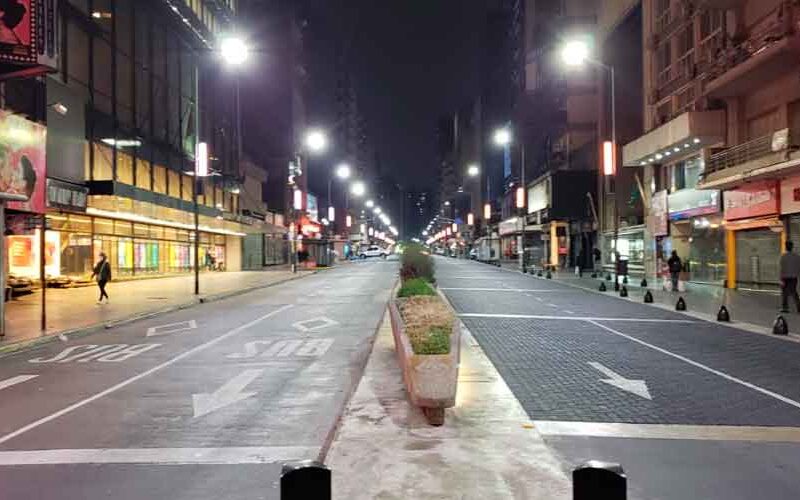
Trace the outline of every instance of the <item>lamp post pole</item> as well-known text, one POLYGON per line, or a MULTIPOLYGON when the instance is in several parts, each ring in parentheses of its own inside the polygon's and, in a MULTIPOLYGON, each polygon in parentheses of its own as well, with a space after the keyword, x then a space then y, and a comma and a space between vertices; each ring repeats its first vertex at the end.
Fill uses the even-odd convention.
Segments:
POLYGON ((198 187, 199 177, 198 158, 200 139, 201 134, 200 129, 201 125, 200 114, 200 90, 199 79, 200 75, 199 66, 200 62, 198 57, 195 66, 195 158, 193 185, 194 235, 194 295, 199 295, 199 206, 198 199, 199 191, 198 187))
POLYGON ((521 270, 524 274, 526 270, 525 261, 525 239, 526 231, 525 233, 526 219, 526 202, 527 192, 525 176, 525 143, 524 136, 520 142, 521 154, 521 177, 522 201, 520 208, 521 212, 521 238, 519 256, 519 264, 521 270))

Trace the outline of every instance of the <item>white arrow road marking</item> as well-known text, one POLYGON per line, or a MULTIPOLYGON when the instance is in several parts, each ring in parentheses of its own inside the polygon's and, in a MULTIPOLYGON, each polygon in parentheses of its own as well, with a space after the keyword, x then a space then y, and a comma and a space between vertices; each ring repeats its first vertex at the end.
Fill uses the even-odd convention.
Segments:
POLYGON ((213 393, 193 394, 193 402, 194 418, 200 417, 250 397, 254 396, 257 392, 242 392, 246 387, 263 373, 265 369, 248 369, 234 377, 213 393))
POLYGON ((195 320, 188 320, 190 321, 185 321, 152 327, 148 328, 146 335, 147 337, 164 335, 189 330, 196 329, 197 325, 195 320))
POLYGON ((22 383, 37 377, 39 375, 21 375, 13 377, 4 380, 0 380, 0 390, 22 383))
POLYGON ((608 379, 601 379, 600 381, 636 395, 649 400, 653 400, 650 394, 645 381, 641 380, 627 379, 601 364, 596 362, 589 362, 588 364, 610 378, 608 379))

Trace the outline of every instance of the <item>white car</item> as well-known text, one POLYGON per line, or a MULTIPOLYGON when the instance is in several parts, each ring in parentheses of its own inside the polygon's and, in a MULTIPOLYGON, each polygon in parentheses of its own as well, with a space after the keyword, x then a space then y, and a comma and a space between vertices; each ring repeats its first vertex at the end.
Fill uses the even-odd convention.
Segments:
POLYGON ((361 250, 359 254, 359 258, 364 259, 371 257, 381 257, 385 258, 388 254, 386 250, 378 246, 373 245, 361 250))

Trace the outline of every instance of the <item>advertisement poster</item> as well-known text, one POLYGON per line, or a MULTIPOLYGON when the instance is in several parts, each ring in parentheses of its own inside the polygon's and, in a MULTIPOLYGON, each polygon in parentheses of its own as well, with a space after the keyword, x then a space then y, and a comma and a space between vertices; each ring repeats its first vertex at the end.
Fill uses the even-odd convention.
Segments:
POLYGON ((777 183, 773 181, 766 181, 749 184, 735 190, 724 191, 724 216, 726 220, 731 220, 771 215, 777 214, 779 210, 779 196, 777 183))
POLYGON ((44 213, 46 205, 46 128, 21 117, 0 111, 0 193, 15 196, 27 198, 27 201, 14 201, 7 203, 9 208, 29 212, 44 213))
POLYGON ((654 236, 663 236, 668 234, 668 193, 666 189, 653 194, 651 198, 651 230, 654 236))
POLYGON ((317 197, 309 193, 308 192, 307 199, 307 210, 309 218, 313 221, 319 221, 319 211, 317 197))
POLYGON ((0 3, 0 61, 16 63, 35 63, 37 59, 36 38, 33 34, 36 32, 37 0, 5 0, 0 3))

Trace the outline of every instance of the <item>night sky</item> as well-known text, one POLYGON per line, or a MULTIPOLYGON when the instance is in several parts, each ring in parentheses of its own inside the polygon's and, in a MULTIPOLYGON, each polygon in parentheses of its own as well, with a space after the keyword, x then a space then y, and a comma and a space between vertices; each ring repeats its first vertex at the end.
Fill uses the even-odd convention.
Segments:
POLYGON ((480 57, 485 18, 484 0, 330 0, 313 3, 309 10, 306 44, 306 58, 309 75, 308 114, 310 123, 323 124, 335 121, 335 47, 347 46, 358 91, 359 108, 366 119, 370 141, 379 154, 383 170, 406 189, 435 188, 435 130, 437 116, 454 110, 461 103, 477 95, 480 84, 480 57))

